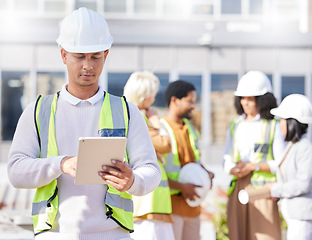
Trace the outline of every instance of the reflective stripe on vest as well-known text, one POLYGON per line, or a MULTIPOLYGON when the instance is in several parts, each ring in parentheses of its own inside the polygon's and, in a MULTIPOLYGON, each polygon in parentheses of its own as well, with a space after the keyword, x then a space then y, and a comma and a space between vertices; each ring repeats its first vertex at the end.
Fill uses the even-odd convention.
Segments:
MULTIPOLYGON (((273 142, 275 130, 276 122, 275 118, 272 120, 262 120, 261 129, 261 138, 259 142, 255 143, 254 148, 254 154, 255 158, 254 158, 252 163, 264 163, 273 160, 273 142)), ((251 178, 251 183, 254 188, 260 188, 267 183, 276 181, 276 175, 268 172, 254 172, 251 178)), ((230 127, 230 131, 232 139, 232 145, 231 154, 234 160, 234 162, 238 162, 240 159, 239 151, 235 143, 235 136, 237 127, 241 121, 236 119, 232 121, 230 127)), ((234 189, 236 184, 237 179, 238 178, 234 176, 232 180, 231 184, 228 190, 228 195, 230 195, 234 189)))
MULTIPOLYGON (((35 116, 37 132, 40 146, 40 157, 44 158, 51 156, 57 156, 58 152, 55 134, 55 127, 54 118, 56 110, 58 96, 58 92, 57 94, 38 98, 35 109, 35 116)), ((105 93, 104 100, 102 106, 100 118, 98 136, 108 136, 112 137, 127 136, 128 124, 129 117, 127 105, 125 99, 105 93), (114 111, 110 111, 113 107, 114 111)), ((35 235, 51 229, 56 217, 58 210, 57 181, 55 178, 51 183, 42 187, 37 189, 34 199, 32 212, 33 218, 33 223, 35 235)), ((120 192, 108 185, 107 193, 105 198, 106 210, 107 210, 106 215, 112 219, 122 227, 130 232, 133 232, 133 205, 131 195, 125 192, 120 192)), ((126 155, 126 159, 128 162, 127 153, 126 155)))
MULTIPOLYGON (((175 181, 178 181, 180 171, 181 167, 179 159, 177 143, 175 137, 175 135, 169 123, 163 118, 160 120, 162 128, 166 131, 171 140, 172 152, 168 154, 164 154, 164 167, 168 177, 169 178, 175 181)), ((184 123, 186 124, 188 128, 188 132, 191 146, 194 153, 195 161, 199 163, 200 157, 200 151, 198 146, 199 134, 187 119, 183 119, 184 123)), ((178 190, 171 190, 171 195, 180 193, 180 191, 178 190)))

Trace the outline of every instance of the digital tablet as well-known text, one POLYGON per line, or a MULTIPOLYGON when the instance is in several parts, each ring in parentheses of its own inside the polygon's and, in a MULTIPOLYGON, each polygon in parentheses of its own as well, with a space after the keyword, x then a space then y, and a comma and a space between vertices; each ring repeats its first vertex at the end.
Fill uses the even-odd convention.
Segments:
POLYGON ((114 166, 111 162, 112 159, 123 161, 125 156, 126 147, 127 139, 124 137, 89 137, 85 138, 79 138, 79 147, 78 151, 76 171, 75 180, 75 184, 107 184, 97 173, 102 170, 102 166, 105 165, 114 166))

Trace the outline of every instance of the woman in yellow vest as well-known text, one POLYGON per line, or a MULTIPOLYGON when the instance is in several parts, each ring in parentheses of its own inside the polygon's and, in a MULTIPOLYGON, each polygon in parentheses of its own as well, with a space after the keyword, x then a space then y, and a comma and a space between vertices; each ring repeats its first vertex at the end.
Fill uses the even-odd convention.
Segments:
POLYGON ((149 107, 154 103, 159 87, 159 79, 151 72, 143 71, 145 72, 136 72, 132 73, 124 88, 124 94, 128 101, 135 104, 140 109, 145 120, 158 158, 159 165, 162 171, 162 177, 161 182, 157 188, 153 192, 141 197, 133 197, 134 209, 134 232, 130 235, 137 240, 164 240, 174 240, 172 225, 173 220, 171 214, 172 211, 171 204, 170 190, 166 173, 162 165, 162 155, 171 152, 171 146, 169 137, 161 132, 159 118, 156 111, 149 107))
POLYGON ((277 122, 270 113, 271 109, 277 106, 276 100, 272 92, 271 82, 265 74, 259 71, 250 71, 241 78, 235 92, 235 107, 237 112, 240 116, 232 122, 227 132, 226 145, 224 157, 224 166, 225 172, 233 176, 229 189, 229 197, 227 207, 227 217, 229 232, 229 238, 232 240, 249 240, 253 239, 262 240, 277 240, 281 239, 281 234, 280 221, 277 203, 269 199, 260 199, 242 206, 238 199, 238 193, 241 189, 248 188, 260 188, 267 183, 276 181, 275 172, 284 149, 285 143, 277 122))

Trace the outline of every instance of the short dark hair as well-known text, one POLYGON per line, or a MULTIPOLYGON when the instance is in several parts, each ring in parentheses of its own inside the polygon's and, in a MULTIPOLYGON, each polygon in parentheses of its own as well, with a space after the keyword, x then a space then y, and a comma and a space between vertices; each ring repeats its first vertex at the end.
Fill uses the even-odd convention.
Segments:
POLYGON ((168 86, 164 94, 165 101, 168 106, 169 106, 172 96, 174 96, 178 98, 179 99, 183 99, 181 98, 186 97, 189 92, 194 91, 196 90, 194 85, 188 82, 181 80, 176 80, 178 81, 171 82, 168 86))
POLYGON ((299 122, 295 119, 291 118, 287 119, 286 118, 287 128, 287 133, 285 139, 285 141, 290 141, 294 143, 298 142, 301 138, 303 134, 307 132, 308 124, 304 124, 299 122))
MULTIPOLYGON (((274 117, 270 112, 271 109, 277 107, 277 104, 275 96, 271 93, 267 93, 261 96, 257 96, 255 97, 256 101, 256 105, 258 109, 260 116, 263 119, 273 119, 274 117)), ((241 98, 242 97, 236 96, 235 95, 234 105, 236 109, 236 112, 240 115, 244 113, 243 107, 242 106, 240 102, 241 98)))

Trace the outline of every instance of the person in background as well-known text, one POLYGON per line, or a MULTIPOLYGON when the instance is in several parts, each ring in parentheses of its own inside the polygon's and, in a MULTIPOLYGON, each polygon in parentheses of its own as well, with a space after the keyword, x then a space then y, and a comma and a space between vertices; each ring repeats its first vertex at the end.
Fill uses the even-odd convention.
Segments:
POLYGON ((288 143, 284 155, 277 171, 277 183, 265 185, 270 189, 271 196, 275 198, 282 198, 281 209, 282 214, 287 224, 287 240, 308 240, 312 239, 312 151, 312 144, 307 136, 308 124, 312 123, 312 105, 310 101, 306 96, 298 94, 291 94, 283 100, 279 107, 271 110, 272 114, 280 118, 280 127, 283 135, 288 143))
POLYGON ((171 152, 171 146, 169 137, 166 135, 162 135, 160 127, 160 120, 156 111, 150 108, 154 101, 159 88, 159 80, 153 73, 146 71, 141 72, 136 72, 132 73, 124 88, 124 95, 128 101, 134 104, 138 107, 146 121, 150 136, 158 158, 158 163, 162 171, 162 177, 160 185, 152 192, 142 197, 133 197, 134 207, 134 232, 130 235, 137 240, 174 240, 172 224, 173 223, 170 192, 167 176, 162 164, 163 159, 162 155, 171 152))
POLYGON ((273 94, 271 83, 267 76, 263 72, 257 71, 251 71, 243 75, 238 84, 235 94, 235 107, 237 112, 240 116, 232 121, 227 132, 224 159, 224 169, 226 173, 232 175, 233 177, 228 193, 229 197, 227 205, 227 220, 229 231, 229 238, 232 240, 248 240, 252 239, 263 240, 277 240, 281 239, 281 235, 280 218, 277 203, 269 199, 261 199, 245 205, 241 204, 238 199, 238 194, 241 189, 248 188, 260 188, 267 183, 276 181, 275 173, 285 147, 285 143, 278 123, 270 112, 271 109, 277 106, 276 99, 273 94))
POLYGON ((19 120, 10 150, 8 164, 8 176, 13 186, 17 188, 36 188, 32 211, 35 240, 76 240, 131 239, 130 234, 133 230, 133 205, 131 195, 144 195, 154 190, 159 184, 161 177, 161 172, 156 160, 156 156, 144 119, 135 105, 126 102, 124 98, 111 95, 103 90, 99 84, 99 80, 113 40, 105 20, 102 15, 86 8, 79 8, 64 18, 61 25, 60 34, 57 42, 61 47, 61 57, 67 68, 68 83, 63 86, 60 92, 53 95, 39 97, 37 101, 27 106, 19 120), (119 161, 112 159, 113 167, 105 165, 96 174, 109 184, 94 184, 78 185, 74 183, 79 137, 127 137, 126 161, 119 161))
MULTIPOLYGON (((170 154, 165 154, 164 165, 168 178, 169 184, 171 191, 172 209, 172 213, 174 221, 173 225, 175 240, 187 240, 191 239, 196 240, 200 240, 200 216, 201 206, 191 207, 187 204, 186 199, 195 200, 195 197, 199 197, 195 190, 195 188, 200 186, 189 183, 182 183, 178 181, 181 167, 189 163, 196 162, 200 165, 200 151, 198 143, 199 139, 199 134, 188 120, 192 118, 193 109, 194 111, 197 96, 195 88, 193 84, 180 80, 169 83, 164 95, 166 103, 169 107, 167 115, 161 119, 161 124, 166 131, 168 136, 170 137, 172 150, 170 154)), ((213 178, 213 173, 208 171, 211 179, 213 178)))

